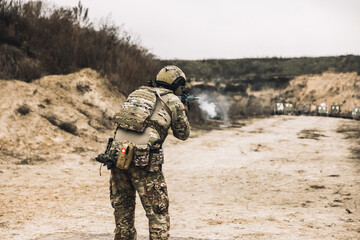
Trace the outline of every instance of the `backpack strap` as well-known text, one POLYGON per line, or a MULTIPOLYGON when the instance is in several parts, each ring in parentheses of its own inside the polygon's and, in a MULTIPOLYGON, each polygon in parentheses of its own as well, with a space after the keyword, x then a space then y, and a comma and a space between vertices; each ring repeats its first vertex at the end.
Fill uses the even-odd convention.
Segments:
POLYGON ((160 94, 159 90, 156 88, 155 87, 156 94, 159 98, 161 103, 163 106, 165 110, 166 110, 170 117, 172 116, 172 112, 163 99, 160 94))

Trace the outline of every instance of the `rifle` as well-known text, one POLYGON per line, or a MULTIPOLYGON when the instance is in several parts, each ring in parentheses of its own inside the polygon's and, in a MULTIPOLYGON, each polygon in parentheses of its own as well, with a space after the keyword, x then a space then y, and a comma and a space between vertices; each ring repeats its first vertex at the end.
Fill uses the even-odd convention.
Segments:
POLYGON ((190 95, 188 90, 186 89, 184 89, 179 97, 182 103, 186 105, 188 108, 189 109, 191 101, 192 102, 194 102, 200 100, 198 99, 200 98, 195 95, 190 95))

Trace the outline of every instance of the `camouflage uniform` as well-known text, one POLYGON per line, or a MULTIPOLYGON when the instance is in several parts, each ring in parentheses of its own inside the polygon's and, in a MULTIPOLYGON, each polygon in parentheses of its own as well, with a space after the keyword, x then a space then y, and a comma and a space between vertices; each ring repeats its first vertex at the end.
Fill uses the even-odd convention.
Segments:
MULTIPOLYGON (((135 216, 135 200, 136 192, 138 192, 149 222, 150 239, 168 239, 169 235, 170 221, 168 210, 169 202, 166 185, 161 166, 162 162, 153 162, 151 156, 148 164, 137 164, 134 160, 126 171, 116 168, 111 171, 110 186, 110 196, 111 202, 114 212, 116 226, 115 233, 115 240, 123 239, 126 240, 136 239, 136 231, 134 226, 135 216)), ((171 117, 162 105, 157 97, 155 109, 150 118, 153 124, 150 125, 146 138, 149 146, 156 146, 160 141, 161 143, 166 139, 168 128, 172 128, 174 136, 185 141, 190 133, 190 126, 186 114, 185 107, 177 96, 170 90, 161 87, 157 89, 171 111, 171 117)), ((134 111, 137 105, 139 111, 146 112, 153 100, 145 95, 151 93, 155 94, 155 88, 149 87, 142 87, 130 94, 122 108, 130 108, 134 111), (137 98, 137 96, 145 96, 145 101, 142 97, 137 98)))

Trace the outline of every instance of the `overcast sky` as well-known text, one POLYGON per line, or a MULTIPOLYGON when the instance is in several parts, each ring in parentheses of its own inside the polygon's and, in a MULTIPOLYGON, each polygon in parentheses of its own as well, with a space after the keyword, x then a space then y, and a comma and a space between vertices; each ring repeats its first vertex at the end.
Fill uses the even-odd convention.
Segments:
MULTIPOLYGON (((82 0, 82 4, 89 9, 90 18, 95 21, 109 17, 116 25, 121 26, 133 36, 140 39, 142 46, 161 59, 191 59, 273 57, 328 56, 351 54, 360 55, 360 0, 82 0)), ((77 6, 78 0, 47 0, 61 6, 77 6)))

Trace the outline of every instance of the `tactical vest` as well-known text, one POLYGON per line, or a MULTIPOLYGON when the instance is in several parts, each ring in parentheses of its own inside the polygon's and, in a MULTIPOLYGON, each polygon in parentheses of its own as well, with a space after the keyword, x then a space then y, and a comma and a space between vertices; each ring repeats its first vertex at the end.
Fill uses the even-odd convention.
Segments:
MULTIPOLYGON (((130 94, 125 102, 119 112, 115 114, 114 119, 115 122, 119 128, 130 130, 140 133, 144 132, 147 127, 151 127, 155 129, 159 134, 162 138, 167 135, 167 130, 165 129, 154 121, 150 120, 150 118, 154 112, 157 100, 157 95, 156 91, 148 87, 141 87, 130 94)), ((166 104, 162 102, 163 106, 166 104)))

